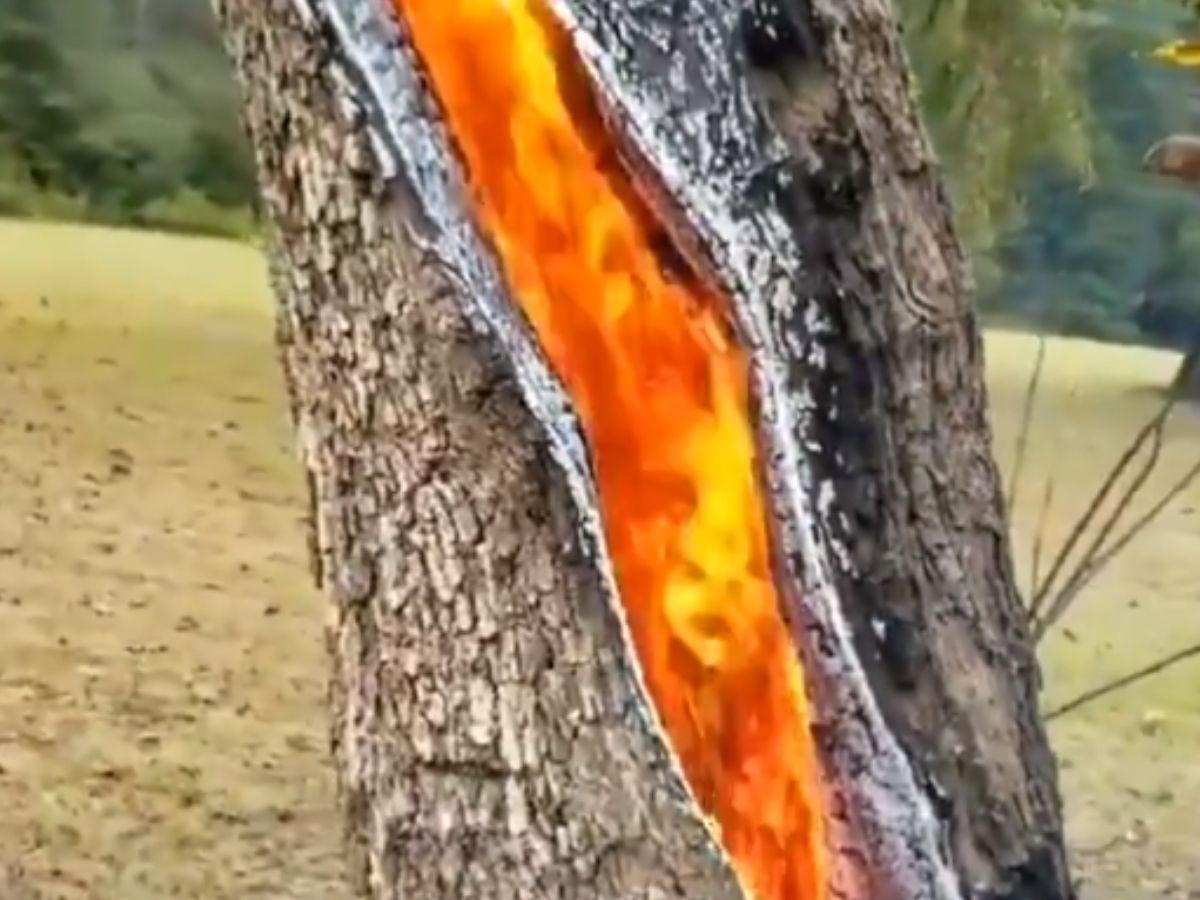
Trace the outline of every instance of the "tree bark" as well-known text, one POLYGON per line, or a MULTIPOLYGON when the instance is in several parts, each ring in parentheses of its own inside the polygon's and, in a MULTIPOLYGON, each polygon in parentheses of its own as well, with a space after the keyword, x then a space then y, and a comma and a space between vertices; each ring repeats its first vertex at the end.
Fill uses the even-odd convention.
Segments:
MULTIPOLYGON (((402 30, 368 0, 215 0, 247 100, 247 120, 275 233, 280 347, 313 500, 314 565, 331 595, 334 738, 359 882, 372 897, 743 897, 723 850, 690 796, 638 676, 600 531, 587 455, 568 401, 516 315, 488 246, 472 224, 460 178, 402 30)), ((1037 670, 1014 583, 987 418, 979 334, 969 303, 971 284, 929 148, 913 107, 891 7, 883 0, 748 1, 740 11, 714 0, 687 0, 665 16, 657 4, 563 0, 551 4, 569 30, 630 170, 692 266, 725 293, 750 358, 781 585, 811 695, 830 795, 837 897, 1056 900, 1070 897, 1054 765, 1036 709, 1037 670)))
POLYGON ((837 583, 876 696, 946 824, 957 865, 973 896, 1019 900, 1074 896, 1064 855, 1056 770, 1037 707, 1039 675, 1013 576, 1001 484, 992 456, 981 338, 971 304, 973 288, 965 255, 953 229, 952 212, 910 89, 903 52, 887 0, 813 0, 797 12, 819 49, 814 57, 775 67, 763 89, 799 169, 787 194, 805 258, 812 260, 808 287, 826 366, 805 374, 814 395, 815 466, 835 489, 825 525, 850 551, 834 557, 837 583))
POLYGON ((374 898, 621 897, 732 898, 738 896, 732 875, 686 797, 657 731, 640 721, 619 628, 569 512, 568 486, 494 347, 489 349, 452 297, 454 288, 408 229, 420 211, 384 186, 364 130, 337 105, 344 96, 330 78, 328 45, 301 7, 284 0, 246 0, 217 6, 248 96, 248 115, 264 191, 278 234, 275 267, 282 357, 312 494, 315 564, 333 599, 329 636, 333 659, 334 740, 359 887, 374 898))
POLYGON ((1182 399, 1191 401, 1200 400, 1200 345, 1190 347, 1181 360, 1172 385, 1171 390, 1182 399))

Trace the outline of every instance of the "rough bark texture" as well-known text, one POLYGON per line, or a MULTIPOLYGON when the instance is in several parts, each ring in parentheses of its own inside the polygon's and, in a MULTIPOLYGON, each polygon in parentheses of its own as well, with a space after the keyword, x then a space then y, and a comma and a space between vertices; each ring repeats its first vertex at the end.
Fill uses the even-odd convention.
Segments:
POLYGON ((785 198, 794 165, 789 148, 773 129, 755 98, 744 51, 749 29, 769 29, 777 22, 745 21, 744 10, 716 0, 697 0, 666 15, 657 4, 629 4, 616 0, 558 0, 559 13, 572 27, 577 47, 634 176, 697 270, 706 274, 730 301, 730 311, 750 359, 764 480, 770 496, 779 582, 794 630, 815 719, 829 808, 834 895, 879 900, 948 900, 961 896, 960 877, 944 849, 943 827, 910 762, 883 716, 855 649, 847 615, 853 596, 842 597, 832 576, 847 555, 844 541, 827 524, 839 516, 831 483, 819 469, 822 437, 815 390, 820 386, 829 352, 822 342, 831 329, 811 295, 813 280, 829 276, 820 257, 811 257, 800 227, 822 233, 819 219, 799 217, 785 198))
MULTIPOLYGON (((282 353, 313 491, 316 558, 333 597, 335 741, 362 879, 375 897, 738 897, 730 870, 690 803, 631 664, 602 543, 588 523, 587 469, 570 414, 563 414, 519 334, 477 302, 496 289, 479 235, 445 222, 470 215, 434 203, 442 157, 412 149, 436 131, 409 128, 430 109, 390 109, 412 86, 363 82, 376 60, 347 61, 346 33, 372 33, 365 0, 216 0, 243 84, 268 207, 278 227, 282 353), (340 33, 320 11, 340 10, 340 33)), ((891 8, 884 0, 747 0, 742 8, 716 0, 555 0, 637 179, 695 267, 724 290, 752 363, 783 588, 813 694, 832 800, 840 895, 873 900, 1063 900, 1070 897, 1053 763, 1036 710, 1036 669, 1013 581, 997 473, 991 459, 979 343, 965 263, 910 95, 891 8)), ((376 43, 405 64, 403 41, 388 31, 376 43)))
POLYGON ((824 523, 849 550, 836 579, 877 699, 917 768, 946 825, 958 869, 973 896, 1011 900, 1048 900, 1073 896, 1066 865, 1055 766, 1037 710, 1038 672, 1013 578, 999 478, 992 458, 979 330, 970 306, 972 285, 936 166, 913 102, 894 16, 887 0, 781 0, 781 11, 801 39, 761 59, 761 86, 792 153, 792 173, 781 192, 805 255, 826 366, 805 374, 813 386, 820 450, 815 463, 834 488, 833 514, 824 523))
POLYGON ((265 197, 278 231, 277 283, 283 360, 315 503, 317 558, 334 602, 329 632, 334 661, 334 738, 361 885, 375 898, 731 898, 739 896, 734 879, 682 789, 656 733, 645 726, 640 689, 627 666, 620 629, 578 535, 563 479, 546 458, 543 438, 488 339, 473 330, 412 227, 421 213, 381 182, 365 136, 335 100, 343 89, 323 32, 286 0, 225 0, 216 5, 245 88, 265 197))

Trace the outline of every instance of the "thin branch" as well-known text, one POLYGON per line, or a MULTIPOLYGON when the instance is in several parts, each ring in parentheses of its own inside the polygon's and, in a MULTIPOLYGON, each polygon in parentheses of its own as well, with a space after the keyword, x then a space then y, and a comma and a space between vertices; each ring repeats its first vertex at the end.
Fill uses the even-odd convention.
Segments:
POLYGON ((1030 594, 1031 598, 1039 582, 1041 562, 1049 516, 1054 501, 1055 487, 1055 481, 1053 472, 1047 478, 1038 517, 1032 549, 1030 594))
POLYGON ((1165 419, 1161 419, 1151 433, 1151 447, 1144 463, 1114 505, 1108 517, 1097 531, 1082 556, 1072 570, 1061 589, 1055 595, 1046 612, 1034 627, 1034 641, 1039 641, 1054 622, 1060 619, 1082 588, 1081 582, 1090 581, 1089 573, 1100 555, 1104 552, 1104 545, 1132 503, 1140 493, 1158 465, 1164 440, 1165 419))
POLYGON ((1039 335, 1038 340, 1037 353, 1034 365, 1023 401, 1021 423, 1018 435, 1013 468, 1009 481, 1007 515, 1010 522, 1016 503, 1020 480, 1027 454, 1029 434, 1046 354, 1046 340, 1044 336, 1039 335))
POLYGON ((1030 617, 1035 619, 1054 586, 1065 564, 1121 477, 1148 440, 1163 428, 1178 399, 1178 392, 1172 392, 1158 413, 1143 426, 1111 470, 1080 519, 1075 523, 1066 541, 1060 549, 1046 577, 1036 590, 1030 606, 1030 617))
POLYGON ((1200 462, 1196 462, 1172 487, 1152 508, 1130 527, 1120 539, 1097 561, 1097 565, 1104 565, 1123 550, 1125 546, 1158 517, 1169 504, 1193 484, 1200 475, 1200 462))
MULTIPOLYGON (((1033 541, 1032 552, 1030 586, 1028 595, 1027 614, 1032 623, 1035 610, 1032 602, 1041 580, 1041 565, 1046 542, 1050 512, 1053 507, 1057 484, 1057 476, 1064 454, 1057 453, 1052 455, 1050 470, 1047 476, 1033 541)), ((1078 392, 1078 382, 1072 385, 1067 397, 1067 405, 1072 408, 1078 392)), ((1060 424, 1055 437, 1057 441, 1062 439, 1062 423, 1067 417, 1060 414, 1057 418, 1060 424)))
POLYGON ((1194 483, 1200 475, 1200 462, 1197 462, 1165 493, 1163 497, 1135 522, 1107 549, 1096 557, 1087 570, 1080 573, 1076 581, 1069 586, 1072 595, 1067 597, 1061 612, 1053 617, 1048 612, 1042 634, 1060 620, 1073 599, 1118 555, 1123 551, 1128 544, 1158 518, 1168 505, 1194 483))
MULTIPOLYGON (((1141 470, 1116 503, 1111 513, 1056 596, 1044 618, 1048 620, 1057 620, 1085 582, 1091 580, 1091 574, 1101 558, 1112 558, 1103 546, 1158 464, 1163 442, 1163 432, 1161 428, 1155 431, 1151 452, 1141 470)), ((1155 506, 1161 509, 1161 502, 1155 506)))
POLYGON ((1193 657, 1200 656, 1200 644, 1196 644, 1172 654, 1142 669, 1089 691, 1047 713, 1043 717, 1044 721, 1051 721, 1105 696, 1161 672, 1170 667, 1193 657))

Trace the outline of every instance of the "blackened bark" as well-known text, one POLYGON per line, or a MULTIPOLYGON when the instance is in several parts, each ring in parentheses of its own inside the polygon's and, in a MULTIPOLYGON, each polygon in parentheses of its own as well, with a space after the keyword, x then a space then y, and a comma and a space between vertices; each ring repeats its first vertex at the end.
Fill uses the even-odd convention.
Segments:
MULTIPOLYGON (((333 599, 335 742, 362 880, 374 897, 738 897, 737 884, 681 783, 631 661, 598 528, 587 462, 569 406, 517 323, 486 245, 474 230, 449 152, 402 35, 381 18, 382 0, 217 0, 242 80, 268 208, 279 232, 282 352, 315 499, 316 547, 333 599)), ((964 261, 910 96, 890 8, 884 0, 757 0, 742 9, 715 1, 550 0, 574 41, 633 174, 695 268, 723 291, 752 363, 766 484, 772 496, 779 577, 812 694, 830 794, 836 895, 877 900, 1069 898, 1053 763, 1036 712, 1036 671, 1013 580, 985 409, 980 346, 964 261)))
POLYGON ((992 458, 980 335, 970 302, 973 287, 926 134, 920 126, 890 5, 882 0, 782 0, 817 38, 818 55, 784 61, 761 74, 760 83, 792 153, 796 177, 784 196, 805 254, 825 367, 807 374, 814 389, 821 477, 833 485, 834 499, 826 526, 850 551, 838 569, 839 590, 876 694, 944 820, 959 871, 973 896, 1010 900, 1073 897, 1065 858, 1055 764, 1037 709, 1038 671, 1013 577, 1000 481, 992 458))
POLYGON ((995 898, 1070 898, 1055 767, 1037 708, 1037 667, 1012 573, 1000 483, 991 454, 980 336, 970 304, 972 284, 926 135, 918 119, 890 4, 876 0, 761 1, 735 18, 724 5, 697 0, 671 9, 601 0, 560 0, 617 134, 627 138, 630 165, 691 256, 728 294, 753 361, 781 552, 788 569, 800 648, 822 722, 826 763, 862 841, 854 851, 885 857, 906 845, 911 871, 870 872, 870 896, 941 896, 933 849, 917 811, 896 815, 895 800, 933 809, 966 894, 995 898), (858 652, 851 661, 838 645, 848 620, 858 652), (741 71, 745 62, 754 64, 758 114, 741 71), (889 759, 893 734, 904 746, 905 765, 889 759), (855 689, 859 664, 867 670, 868 690, 855 689), (880 728, 871 718, 879 707, 888 723, 880 728))

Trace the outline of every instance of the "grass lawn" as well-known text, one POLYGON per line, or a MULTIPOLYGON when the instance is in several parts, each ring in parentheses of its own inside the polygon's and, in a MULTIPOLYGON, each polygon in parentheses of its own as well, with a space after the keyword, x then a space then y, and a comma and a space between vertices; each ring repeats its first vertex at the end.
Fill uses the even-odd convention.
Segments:
MULTIPOLYGON (((0 899, 16 896, 18 880, 52 898, 122 900, 345 897, 333 781, 326 759, 322 601, 309 583, 302 536, 300 487, 272 345, 272 322, 261 260, 253 250, 228 243, 0 221, 0 899)), ((1065 717, 1050 727, 1061 761, 1077 863, 1094 900, 1200 896, 1200 755, 1200 662, 1065 717)), ((1044 647, 1047 706, 1200 637, 1200 492, 1183 497, 1110 571, 1044 647)), ((1024 578, 1042 482, 1052 473, 1058 487, 1049 531, 1060 538, 1104 471, 1157 402, 1177 358, 1157 351, 1054 341, 1015 522, 1015 543, 1024 578)), ((998 455, 1007 470, 1035 342, 1027 336, 996 332, 988 344, 998 455)), ((1178 422, 1160 481, 1170 481, 1200 449, 1200 418, 1188 412, 1178 422)))
MULTIPOLYGON (((1083 897, 1116 900, 1158 897, 1200 898, 1200 658, 1050 723, 1050 733, 1060 758, 1075 865, 1091 885, 1083 897)), ((1048 346, 1043 383, 1013 522, 1014 549, 1024 588, 1028 583, 1034 535, 1046 479, 1054 478, 1056 499, 1048 520, 1049 547, 1057 549, 1117 457, 1157 407, 1179 361, 1176 353, 1057 339, 1048 346)), ((1045 640, 1042 653, 1045 684, 1043 707, 1050 710, 1086 690, 1200 640, 1200 489, 1193 485, 1083 594, 1064 625, 1045 640)), ((1015 446, 1022 400, 1036 351, 1036 341, 1027 335, 992 333, 987 348, 997 455, 1007 475, 1015 446)), ((1162 492, 1200 456, 1200 409, 1179 410, 1152 487, 1162 492)))

